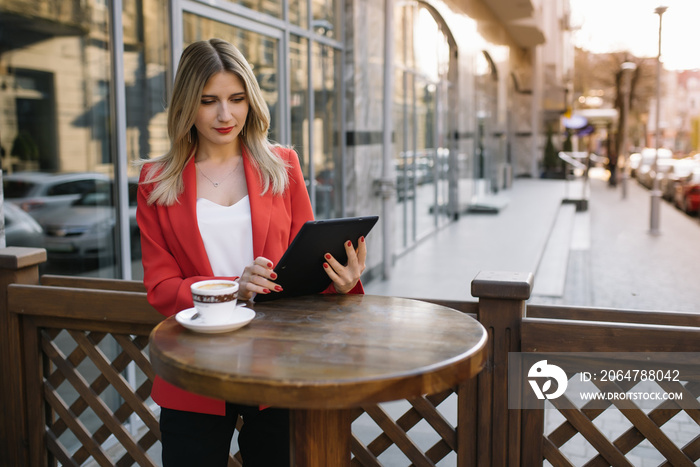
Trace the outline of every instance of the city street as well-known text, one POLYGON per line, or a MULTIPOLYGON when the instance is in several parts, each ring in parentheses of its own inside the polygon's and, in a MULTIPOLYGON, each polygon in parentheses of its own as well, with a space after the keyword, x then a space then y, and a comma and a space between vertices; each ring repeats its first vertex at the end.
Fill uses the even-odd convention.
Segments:
MULTIPOLYGON (((570 305, 653 310, 695 312, 699 311, 700 291, 696 283, 700 275, 700 250, 697 243, 700 238, 700 223, 697 217, 691 217, 665 201, 661 200, 659 225, 660 235, 649 234, 651 197, 649 191, 633 180, 628 181, 628 196, 623 200, 621 186, 609 188, 602 172, 592 172, 589 211, 575 214, 564 296, 552 302, 570 305), (586 243, 586 231, 589 235, 586 243)), ((535 297, 531 300, 545 301, 545 298, 535 297)))
POLYGON ((508 200, 507 206, 497 214, 470 214, 463 216, 397 259, 389 281, 377 279, 365 285, 368 293, 431 298, 474 300, 469 291, 471 279, 481 270, 502 270, 535 273, 535 287, 530 302, 602 307, 693 312, 698 310, 700 290, 696 285, 700 272, 700 222, 662 200, 660 208, 660 235, 649 234, 650 192, 633 180, 628 181, 628 196, 622 200, 622 188, 609 188, 604 170, 592 168, 589 186, 589 210, 575 213, 572 205, 562 203, 562 199, 581 197, 581 181, 522 179, 515 180, 512 188, 497 195, 508 200), (548 281, 563 281, 561 286, 548 281), (563 232, 555 237, 555 231, 563 232))

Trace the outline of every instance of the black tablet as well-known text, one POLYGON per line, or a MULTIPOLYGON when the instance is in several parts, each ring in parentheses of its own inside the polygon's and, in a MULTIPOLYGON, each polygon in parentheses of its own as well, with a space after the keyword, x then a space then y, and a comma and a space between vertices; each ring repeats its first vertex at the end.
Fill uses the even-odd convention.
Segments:
POLYGON ((378 220, 378 216, 367 216, 308 221, 302 227, 274 269, 278 276, 275 282, 283 288, 283 292, 274 292, 256 295, 254 302, 262 302, 287 297, 291 297, 319 293, 327 288, 331 282, 323 266, 325 253, 329 253, 342 264, 346 264, 347 260, 344 243, 350 240, 356 249, 358 240, 362 236, 366 236, 378 220))

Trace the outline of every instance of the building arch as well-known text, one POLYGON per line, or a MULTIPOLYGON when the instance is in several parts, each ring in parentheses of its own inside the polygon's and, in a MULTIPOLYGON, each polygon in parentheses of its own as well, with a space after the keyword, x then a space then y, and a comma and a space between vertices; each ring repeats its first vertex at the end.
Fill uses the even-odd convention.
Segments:
POLYGON ((394 127, 395 141, 393 152, 397 188, 396 225, 393 251, 399 254, 449 221, 457 208, 458 163, 456 150, 458 86, 458 50, 455 38, 440 12, 428 2, 420 0, 398 4, 395 11, 396 23, 394 68, 394 127))

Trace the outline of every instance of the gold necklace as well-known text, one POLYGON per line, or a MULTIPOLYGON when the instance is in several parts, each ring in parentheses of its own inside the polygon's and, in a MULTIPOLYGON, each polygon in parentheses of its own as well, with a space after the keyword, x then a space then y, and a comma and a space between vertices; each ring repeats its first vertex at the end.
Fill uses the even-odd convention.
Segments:
POLYGON ((206 175, 204 171, 199 166, 199 162, 195 163, 196 167, 200 170, 200 173, 215 187, 213 188, 218 188, 221 183, 222 183, 230 177, 238 168, 242 163, 242 158, 241 156, 241 161, 237 164, 235 168, 228 173, 221 181, 217 182, 214 181, 206 175))

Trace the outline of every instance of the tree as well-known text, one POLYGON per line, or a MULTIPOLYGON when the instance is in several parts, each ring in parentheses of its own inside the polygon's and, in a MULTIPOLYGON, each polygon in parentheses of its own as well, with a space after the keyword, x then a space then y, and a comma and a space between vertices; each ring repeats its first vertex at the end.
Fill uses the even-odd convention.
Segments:
MULTIPOLYGON (((638 127, 642 114, 648 114, 650 102, 654 94, 656 86, 656 60, 647 58, 637 58, 625 53, 620 54, 612 54, 613 64, 616 68, 615 75, 615 96, 614 106, 622 117, 618 119, 617 134, 623 135, 622 127, 627 124, 631 141, 637 146, 644 144, 639 139, 639 133, 630 130, 638 127), (631 73, 629 96, 630 102, 629 115, 624 115, 623 109, 624 105, 623 75, 624 71, 621 65, 626 62, 634 63, 637 67, 631 73)), ((623 151, 621 138, 615 138, 614 154, 619 154, 623 151)))
MULTIPOLYGON (((597 103, 597 107, 617 109, 619 116, 623 114, 622 71, 622 63, 627 62, 635 63, 636 67, 631 80, 630 99, 629 132, 630 140, 635 145, 639 146, 645 144, 641 137, 644 131, 635 131, 648 113, 650 102, 654 96, 656 87, 656 58, 643 58, 637 57, 628 52, 621 52, 596 54, 577 48, 575 52, 574 96, 595 96, 600 98, 597 103)), ((619 155, 621 142, 619 138, 612 138, 615 143, 611 150, 619 155)), ((626 123, 623 118, 618 119, 616 134, 621 134, 622 125, 626 123)), ((579 101, 579 107, 588 108, 586 104, 579 101)))
POLYGON ((563 173, 561 165, 561 160, 558 156, 559 152, 555 146, 553 140, 553 134, 554 132, 551 125, 547 125, 546 142, 544 150, 543 161, 544 171, 543 178, 559 178, 563 176, 563 173))

